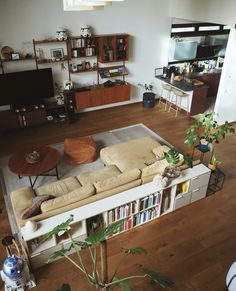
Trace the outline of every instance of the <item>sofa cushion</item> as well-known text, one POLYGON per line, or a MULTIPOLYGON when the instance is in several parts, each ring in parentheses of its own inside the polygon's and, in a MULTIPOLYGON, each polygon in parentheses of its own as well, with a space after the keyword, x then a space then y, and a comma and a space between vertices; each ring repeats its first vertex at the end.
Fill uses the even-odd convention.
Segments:
POLYGON ((167 159, 163 159, 161 160, 160 160, 154 163, 149 166, 146 166, 146 168, 143 168, 142 171, 141 176, 142 178, 148 176, 156 174, 162 174, 164 170, 169 164, 166 160, 167 159))
POLYGON ((146 167, 145 162, 149 161, 155 158, 155 156, 152 151, 153 148, 160 146, 160 143, 150 137, 142 137, 144 138, 134 139, 127 142, 114 145, 103 148, 100 152, 100 157, 103 162, 107 165, 111 165, 113 164, 117 166, 122 172, 136 168, 142 169, 142 168, 146 167))
POLYGON ((91 185, 87 185, 74 190, 66 194, 55 198, 50 200, 44 201, 41 205, 41 209, 43 213, 51 211, 65 206, 85 199, 91 196, 95 193, 95 190, 93 186, 91 185))
POLYGON ((152 149, 152 151, 154 154, 157 160, 163 159, 165 157, 165 153, 167 153, 170 149, 171 148, 165 145, 163 145, 152 149))
POLYGON ((110 189, 115 188, 119 186, 123 185, 135 180, 139 179, 141 175, 141 173, 139 169, 134 169, 127 171, 116 176, 105 179, 100 181, 94 182, 94 184, 97 193, 109 190, 110 189))
POLYGON ((77 179, 75 178, 77 177, 70 177, 68 178, 67 178, 54 182, 38 187, 35 189, 35 193, 38 195, 49 194, 56 196, 60 196, 68 193, 76 189, 81 187, 81 185, 77 179))
POLYGON ((107 166, 94 170, 82 173, 77 176, 78 181, 84 186, 84 185, 93 184, 98 181, 113 177, 114 177, 120 174, 121 173, 118 168, 114 165, 110 165, 112 166, 107 166))

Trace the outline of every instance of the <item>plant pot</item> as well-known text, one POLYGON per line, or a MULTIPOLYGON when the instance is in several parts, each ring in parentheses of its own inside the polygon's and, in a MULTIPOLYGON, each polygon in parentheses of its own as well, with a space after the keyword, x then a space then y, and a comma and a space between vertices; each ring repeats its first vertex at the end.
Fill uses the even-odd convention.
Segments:
POLYGON ((151 108, 155 106, 155 93, 151 92, 147 92, 143 93, 143 107, 147 108, 151 108))
POLYGON ((209 163, 208 166, 208 168, 214 171, 216 170, 217 166, 209 163))
POLYGON ((209 149, 208 145, 204 144, 200 144, 198 145, 197 146, 198 150, 199 150, 204 153, 209 151, 209 149))

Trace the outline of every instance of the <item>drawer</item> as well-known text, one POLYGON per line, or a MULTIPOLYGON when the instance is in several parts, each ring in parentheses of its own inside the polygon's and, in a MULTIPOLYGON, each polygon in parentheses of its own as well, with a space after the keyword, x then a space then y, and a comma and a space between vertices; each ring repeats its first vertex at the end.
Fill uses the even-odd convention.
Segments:
POLYGON ((210 174, 211 172, 210 171, 208 172, 203 174, 195 177, 190 180, 189 192, 190 191, 191 191, 195 190, 204 186, 207 186, 209 182, 210 174))
POLYGON ((205 186, 198 188, 192 191, 191 199, 191 203, 206 197, 206 196, 208 185, 205 185, 205 186))
POLYGON ((174 210, 184 206, 190 204, 191 196, 191 192, 189 192, 187 193, 178 195, 177 197, 176 195, 174 206, 174 210))

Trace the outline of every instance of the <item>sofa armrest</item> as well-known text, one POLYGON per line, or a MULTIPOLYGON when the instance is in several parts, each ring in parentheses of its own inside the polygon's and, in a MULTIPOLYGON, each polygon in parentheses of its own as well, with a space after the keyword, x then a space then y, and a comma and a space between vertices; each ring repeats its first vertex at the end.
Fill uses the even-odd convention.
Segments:
POLYGON ((10 196, 12 204, 13 209, 18 227, 20 227, 23 223, 24 225, 25 220, 21 218, 22 212, 24 210, 32 205, 33 201, 33 199, 35 196, 33 189, 30 187, 23 187, 25 188, 21 188, 10 193, 10 196))

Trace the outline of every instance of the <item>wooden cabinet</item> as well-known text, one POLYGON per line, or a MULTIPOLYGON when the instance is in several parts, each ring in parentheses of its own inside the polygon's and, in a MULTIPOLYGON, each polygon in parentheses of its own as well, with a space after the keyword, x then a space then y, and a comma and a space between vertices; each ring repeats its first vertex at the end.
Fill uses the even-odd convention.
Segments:
POLYGON ((128 60, 128 51, 129 39, 129 35, 125 34, 118 34, 116 35, 104 35, 99 38, 99 62, 104 63, 121 61, 128 60))
POLYGON ((219 82, 220 82, 221 74, 219 73, 217 74, 206 74, 202 76, 197 77, 198 80, 202 81, 207 85, 209 86, 207 93, 207 97, 216 97, 218 92, 219 82))
POLYGON ((110 87, 100 86, 92 87, 87 90, 83 91, 76 91, 75 95, 76 105, 77 110, 108 104, 118 102, 126 101, 130 99, 130 84, 126 83, 127 84, 118 85, 110 87))
POLYGON ((3 131, 16 129, 41 124, 47 122, 47 116, 46 109, 44 108, 36 110, 29 108, 28 108, 23 111, 19 109, 19 112, 15 112, 14 110, 7 110, 0 113, 0 131, 3 131))

